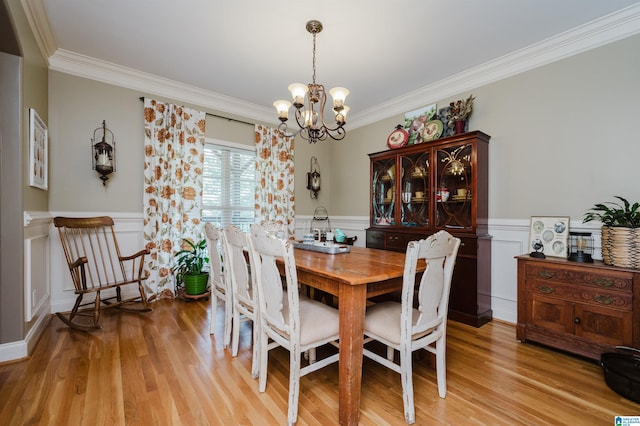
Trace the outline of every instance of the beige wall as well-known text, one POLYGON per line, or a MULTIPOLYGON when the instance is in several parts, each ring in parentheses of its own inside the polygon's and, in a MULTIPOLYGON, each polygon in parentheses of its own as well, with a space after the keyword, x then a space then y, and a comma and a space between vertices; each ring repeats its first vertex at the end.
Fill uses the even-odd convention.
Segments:
POLYGON ((27 166, 29 157, 29 109, 34 108, 44 123, 48 124, 48 103, 47 64, 43 58, 32 34, 22 8, 19 2, 7 2, 18 37, 22 53, 23 63, 22 68, 22 111, 23 157, 26 161, 23 170, 23 204, 24 210, 48 211, 48 195, 46 191, 29 186, 29 171, 27 166))
MULTIPOLYGON (((51 144, 50 155, 50 211, 109 212, 142 212, 143 117, 140 92, 54 71, 49 74, 50 96, 49 124, 51 144), (91 169, 91 140, 95 128, 101 126, 102 120, 106 120, 107 126, 115 135, 117 170, 103 186, 96 172, 91 169)), ((296 170, 296 208, 298 213, 310 215, 319 204, 329 208, 332 183, 330 145, 323 142, 313 145, 297 139, 295 149, 296 163, 300 165, 296 170), (317 200, 311 200, 306 189, 306 172, 312 155, 317 156, 322 172, 322 189, 317 200)), ((254 146, 254 128, 249 125, 207 115, 206 137, 254 146)), ((240 117, 214 111, 207 112, 247 121, 240 117)))
POLYGON ((50 211, 111 212, 142 212, 143 118, 142 103, 139 99, 140 95, 131 90, 51 71, 49 75, 50 98, 49 121, 50 137, 50 211), (114 133, 116 145, 116 171, 103 187, 98 174, 92 168, 92 139, 94 130, 102 125, 104 119, 108 129, 114 133))
MULTIPOLYGON (((566 215, 575 220, 581 220, 585 210, 597 202, 613 200, 612 195, 620 195, 634 201, 640 201, 639 171, 640 143, 637 130, 640 112, 640 36, 635 36, 612 44, 475 89, 471 92, 477 97, 470 120, 470 128, 480 130, 492 136, 490 144, 490 164, 489 215, 491 219, 524 219, 534 215, 566 215)), ((369 215, 368 161, 366 154, 386 149, 386 138, 396 124, 403 122, 403 116, 399 116, 349 132, 347 141, 341 144, 333 143, 334 185, 332 189, 333 212, 337 215, 369 215)), ((439 107, 447 105, 450 101, 468 96, 464 93, 438 102, 439 107)))
MULTIPOLYGON (((48 117, 48 106, 47 65, 41 55, 19 2, 4 1, 0 13, 8 13, 18 42, 22 58, 4 53, 0 65, 3 84, 12 85, 0 92, 4 123, 0 132, 3 171, 1 180, 2 192, 0 219, 1 219, 2 251, 0 266, 0 343, 18 341, 25 337, 30 331, 37 318, 30 322, 25 322, 24 271, 24 217, 22 212, 26 210, 48 211, 48 195, 46 191, 29 187, 29 171, 27 166, 29 157, 29 108, 35 108, 46 124, 48 117), (19 80, 19 88, 12 84, 19 80), (14 172, 10 177, 8 171, 14 172)), ((40 276, 40 280, 31 278, 35 285, 42 287, 46 284, 46 277, 40 276)), ((46 313, 40 312, 41 317, 46 313)))
POLYGON ((404 117, 400 117, 390 118, 364 127, 349 131, 346 138, 339 143, 332 143, 332 166, 333 185, 331 189, 333 203, 331 214, 342 216, 369 216, 369 159, 367 154, 388 149, 386 142, 387 137, 397 124, 404 123, 404 117))
MULTIPOLYGON (((635 126, 640 108, 640 56, 633 53, 640 50, 640 36, 636 36, 475 89, 471 92, 477 97, 469 127, 490 133, 490 219, 521 219, 536 215, 567 215, 576 220, 596 202, 611 200, 612 195, 621 195, 633 200, 640 199, 636 163, 640 153, 635 126)), ((52 137, 50 210, 141 212, 141 191, 142 131, 140 93, 56 72, 50 72, 50 129, 52 137), (93 130, 104 118, 117 137, 118 170, 104 189, 94 171, 90 170, 89 143, 93 130)), ((364 127, 350 130, 343 141, 327 141, 312 145, 300 139, 296 140, 296 198, 298 215, 311 215, 318 205, 326 206, 332 216, 369 216, 369 162, 366 154, 386 149, 386 137, 396 124, 403 122, 402 114, 364 127), (311 200, 305 186, 311 155, 318 157, 322 176, 322 189, 318 200, 311 200)), ((253 144, 252 126, 209 117, 207 121, 207 136, 242 143, 253 144)), ((439 107, 469 94, 464 93, 438 102, 439 107)))

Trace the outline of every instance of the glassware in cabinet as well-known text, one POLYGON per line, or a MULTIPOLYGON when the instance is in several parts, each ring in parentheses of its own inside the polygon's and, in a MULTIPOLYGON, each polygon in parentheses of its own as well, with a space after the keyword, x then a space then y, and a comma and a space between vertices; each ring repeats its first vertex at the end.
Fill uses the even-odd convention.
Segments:
POLYGON ((469 230, 473 228, 472 211, 473 195, 471 191, 473 175, 473 148, 472 143, 442 147, 436 151, 437 162, 436 203, 436 228, 463 229, 469 230))
POLYGON ((400 157, 400 160, 404 171, 401 184, 401 197, 402 201, 401 214, 401 225, 406 226, 429 227, 429 215, 430 161, 430 152, 420 152, 400 157))
POLYGON ((396 196, 396 179, 397 179, 395 158, 388 158, 379 160, 372 163, 372 204, 372 212, 371 219, 372 225, 390 225, 395 223, 394 215, 394 211, 396 196))

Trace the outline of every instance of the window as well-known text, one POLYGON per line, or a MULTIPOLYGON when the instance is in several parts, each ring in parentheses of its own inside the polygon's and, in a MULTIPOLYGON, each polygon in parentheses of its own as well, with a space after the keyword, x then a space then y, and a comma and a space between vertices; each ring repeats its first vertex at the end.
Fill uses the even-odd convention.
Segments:
POLYGON ((251 224, 254 223, 255 195, 255 150, 249 147, 243 148, 239 145, 233 145, 222 142, 206 139, 204 153, 203 188, 203 221, 210 222, 219 227, 223 228, 230 224, 234 224, 247 233, 251 224))

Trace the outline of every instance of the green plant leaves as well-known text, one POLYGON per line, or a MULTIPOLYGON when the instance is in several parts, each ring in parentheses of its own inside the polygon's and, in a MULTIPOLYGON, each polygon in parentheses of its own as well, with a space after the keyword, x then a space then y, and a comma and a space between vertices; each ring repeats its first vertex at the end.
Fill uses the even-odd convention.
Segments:
POLYGON ((181 283, 183 275, 198 275, 202 273, 204 267, 208 265, 209 259, 207 255, 207 243, 205 238, 196 244, 186 239, 182 240, 189 245, 191 249, 184 249, 177 252, 175 256, 176 257, 176 261, 174 269, 178 282, 181 283))
POLYGON ((627 200, 620 196, 613 196, 622 202, 622 204, 614 202, 597 203, 584 215, 583 223, 595 220, 599 220, 604 226, 637 228, 640 227, 640 203, 636 202, 632 204, 627 200))

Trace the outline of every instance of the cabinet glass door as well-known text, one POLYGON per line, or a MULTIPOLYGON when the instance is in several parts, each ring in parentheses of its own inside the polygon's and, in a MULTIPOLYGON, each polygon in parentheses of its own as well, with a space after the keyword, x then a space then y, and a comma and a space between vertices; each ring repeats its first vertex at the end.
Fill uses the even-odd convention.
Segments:
POLYGON ((394 209, 396 200, 395 187, 397 177, 396 168, 395 157, 373 161, 372 198, 372 225, 391 225, 395 224, 394 209))
POLYGON ((424 227, 429 226, 429 179, 430 173, 429 164, 429 152, 424 153, 419 153, 401 157, 401 162, 403 171, 401 185, 401 216, 402 226, 417 226, 424 227))
POLYGON ((435 221, 438 228, 464 229, 472 229, 472 203, 474 195, 471 190, 472 168, 472 144, 457 145, 437 150, 436 213, 435 221))

